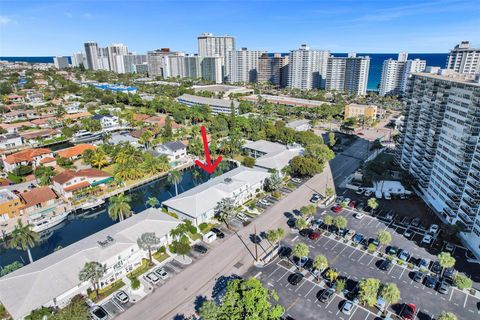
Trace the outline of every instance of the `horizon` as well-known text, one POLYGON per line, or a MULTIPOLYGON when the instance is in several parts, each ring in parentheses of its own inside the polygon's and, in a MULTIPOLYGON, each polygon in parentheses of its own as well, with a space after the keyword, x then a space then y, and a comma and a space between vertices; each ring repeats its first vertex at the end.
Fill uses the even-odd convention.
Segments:
POLYGON ((475 31, 480 23, 480 3, 464 0, 438 0, 414 2, 406 0, 390 3, 374 0, 361 2, 344 0, 333 3, 308 1, 273 1, 267 0, 259 2, 246 1, 160 1, 142 0, 126 2, 111 0, 98 1, 82 0, 71 2, 56 0, 39 3, 32 0, 8 1, 2 1, 0 49, 0 57, 28 57, 71 56, 73 52, 83 51, 84 39, 93 39, 103 47, 119 42, 127 45, 130 51, 142 53, 161 47, 168 47, 175 51, 197 53, 197 36, 204 32, 210 32, 216 35, 228 34, 235 37, 237 47, 285 53, 297 48, 302 43, 307 43, 312 49, 324 49, 332 52, 397 53, 401 51, 420 53, 446 53, 458 43, 465 40, 470 41, 474 47, 480 44, 480 33, 475 31))

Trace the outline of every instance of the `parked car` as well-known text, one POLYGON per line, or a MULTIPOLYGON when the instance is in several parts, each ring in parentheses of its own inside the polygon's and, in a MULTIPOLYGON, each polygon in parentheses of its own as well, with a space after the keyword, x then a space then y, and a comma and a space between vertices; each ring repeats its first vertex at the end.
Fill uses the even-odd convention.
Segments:
POLYGON ((380 244, 378 239, 376 238, 370 238, 368 242, 368 244, 372 244, 377 247, 380 245, 378 244, 380 244))
POLYGON ((168 277, 168 273, 162 268, 158 268, 154 271, 161 279, 166 280, 168 277))
POLYGON ((338 236, 339 235, 341 237, 345 237, 349 230, 347 229, 342 229, 344 228, 340 229, 339 228, 336 232, 338 236))
POLYGON ((147 273, 144 277, 145 280, 150 283, 155 285, 155 284, 159 283, 160 279, 154 272, 149 272, 151 273, 147 273))
POLYGON ((430 260, 425 258, 421 258, 423 259, 420 259, 418 263, 418 267, 421 269, 428 269, 430 264, 430 260))
POLYGON ((282 246, 279 250, 279 252, 278 252, 281 257, 286 257, 286 258, 290 257, 290 256, 292 252, 292 248, 284 246, 282 246))
POLYGON ((273 204, 266 199, 264 198, 259 201, 259 202, 264 205, 267 206, 272 205, 270 204, 273 204))
POLYGON ((336 213, 337 213, 341 212, 343 208, 341 207, 343 206, 337 205, 336 205, 332 207, 331 210, 336 213))
POLYGON ((114 294, 115 299, 121 303, 124 304, 128 302, 129 301, 129 297, 127 293, 121 289, 114 294))
POLYGON ((364 196, 366 197, 370 197, 373 193, 373 191, 368 189, 364 192, 364 196))
POLYGON ((447 242, 445 245, 444 251, 445 250, 446 252, 450 252, 453 253, 453 252, 455 249, 455 245, 453 243, 447 242))
POLYGON ((351 200, 348 204, 348 208, 349 207, 353 209, 356 207, 356 202, 355 200, 351 200))
POLYGON ((416 282, 421 283, 425 275, 426 274, 420 271, 416 271, 415 273, 414 271, 413 280, 416 282))
POLYGON ((287 224, 290 228, 294 228, 296 224, 296 220, 295 218, 291 218, 287 220, 287 224))
POLYGON ((408 229, 403 233, 403 234, 405 238, 409 239, 413 236, 414 232, 412 230, 408 229))
POLYGON ((399 252, 398 257, 400 257, 398 258, 406 262, 407 261, 408 261, 410 257, 410 253, 406 250, 402 249, 399 252))
POLYGON ((438 280, 437 276, 432 275, 428 275, 425 277, 425 281, 424 283, 426 287, 431 288, 435 288, 436 284, 438 280))
POLYGON ((411 320, 415 318, 417 311, 417 306, 416 308, 415 304, 404 304, 404 305, 401 310, 400 315, 401 318, 405 320, 411 320))
POLYGON ((321 200, 321 196, 318 194, 313 194, 310 200, 311 203, 319 203, 317 202, 321 200))
POLYGON ((391 267, 392 266, 392 262, 388 259, 384 259, 381 263, 379 267, 379 269, 385 271, 389 271, 389 270, 391 267))
POLYGON ((345 236, 346 239, 348 240, 352 239, 352 238, 355 234, 356 233, 355 230, 351 229, 350 229, 345 236))
POLYGON ((398 252, 399 248, 395 246, 388 246, 386 250, 387 254, 392 255, 396 255, 398 252))
POLYGON ((355 218, 360 220, 364 218, 365 214, 362 212, 358 212, 354 214, 354 216, 355 218))
POLYGON ((434 234, 438 232, 439 230, 439 226, 436 224, 432 224, 429 229, 428 233, 432 233, 434 234))
POLYGON ((450 280, 453 280, 455 273, 455 269, 453 268, 445 268, 443 273, 443 277, 450 280))
POLYGON ((361 202, 357 204, 356 209, 358 211, 363 211, 365 207, 365 204, 362 202, 361 202))
POLYGON ((432 235, 431 235, 427 233, 427 234, 424 235, 421 241, 422 244, 429 245, 432 243, 433 239, 432 235))
POLYGON ((312 224, 312 228, 313 227, 317 229, 320 228, 323 224, 323 219, 319 218, 320 219, 316 219, 312 224))
POLYGON ((417 217, 413 219, 411 223, 412 226, 417 227, 420 225, 421 221, 421 219, 417 217))
POLYGON ((442 271, 442 268, 439 262, 437 261, 436 261, 432 264, 431 269, 431 271, 438 274, 442 271))
POLYGON ((203 254, 207 253, 208 249, 204 246, 199 244, 196 244, 193 246, 193 250, 199 253, 203 254))
POLYGON ((385 218, 386 220, 391 221, 393 219, 394 215, 393 210, 388 210, 385 216, 385 218))
POLYGON ((313 259, 309 258, 307 258, 307 260, 304 265, 303 267, 308 270, 311 270, 313 267, 313 261, 314 263, 313 259))
POLYGON ((309 235, 309 238, 312 240, 317 240, 320 236, 320 232, 316 231, 315 231, 313 232, 309 235))
POLYGON ((97 320, 107 320, 108 318, 108 314, 106 310, 101 306, 96 306, 89 311, 89 312, 92 319, 97 320))
POLYGON ((248 217, 243 213, 241 212, 237 214, 236 217, 240 220, 244 222, 248 221, 248 217))
POLYGON ((449 283, 445 280, 441 280, 443 281, 438 282, 437 291, 442 294, 447 294, 449 291, 450 287, 449 283))
POLYGON ((297 260, 297 265, 302 268, 304 267, 308 259, 308 257, 302 257, 297 260))
POLYGON ((311 233, 312 235, 313 231, 313 230, 309 228, 305 228, 305 229, 300 230, 299 234, 304 237, 309 237, 311 233))
POLYGON ((357 233, 353 238, 354 243, 358 244, 361 243, 364 238, 364 237, 361 233, 357 233))
POLYGON ((319 301, 326 303, 333 299, 335 293, 333 289, 329 288, 330 289, 325 289, 322 293, 319 298, 319 301))
POLYGON ((291 181, 298 184, 302 183, 302 180, 298 178, 295 178, 295 177, 291 179, 291 181))
POLYGON ((365 189, 363 188, 358 188, 355 193, 359 195, 363 194, 365 191, 365 189))
POLYGON ((353 302, 349 300, 345 300, 345 302, 343 304, 341 311, 346 315, 351 315, 352 310, 354 305, 353 302))
POLYGON ((344 198, 341 204, 341 205, 346 206, 348 206, 351 201, 351 199, 349 198, 344 198))
POLYGON ((296 272, 298 273, 291 274, 288 278, 288 282, 293 285, 297 285, 302 281, 303 277, 304 277, 302 273, 296 272))
POLYGON ((212 232, 216 234, 217 238, 223 239, 225 236, 225 234, 219 229, 214 227, 214 228, 211 229, 212 232))
POLYGON ((343 202, 344 198, 343 196, 337 196, 335 200, 336 205, 337 204, 341 204, 343 202))

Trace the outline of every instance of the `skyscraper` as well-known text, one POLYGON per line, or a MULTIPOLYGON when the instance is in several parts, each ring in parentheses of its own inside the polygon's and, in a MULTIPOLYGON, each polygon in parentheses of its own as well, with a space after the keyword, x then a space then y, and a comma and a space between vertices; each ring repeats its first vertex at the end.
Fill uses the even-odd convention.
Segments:
POLYGON ((99 70, 99 63, 98 54, 99 56, 98 49, 98 44, 95 42, 86 42, 84 45, 85 49, 85 53, 87 62, 87 65, 88 69, 93 70, 99 70))
POLYGON ((203 33, 197 37, 198 45, 198 52, 199 56, 205 57, 220 56, 223 58, 223 70, 222 72, 224 80, 226 80, 229 69, 227 54, 229 51, 233 51, 236 49, 235 42, 235 37, 227 35, 221 36, 215 36, 211 33, 203 33))
POLYGON ((355 53, 351 53, 346 57, 331 57, 328 59, 326 79, 326 83, 325 88, 328 90, 337 90, 349 92, 349 93, 359 95, 365 95, 367 90, 370 61, 370 57, 357 57, 355 53))
POLYGON ((147 59, 149 74, 153 76, 160 76, 164 78, 177 77, 184 77, 185 75, 184 63, 185 53, 183 52, 176 52, 172 51, 168 48, 164 48, 151 51, 147 52, 147 59))
POLYGON ((80 67, 80 65, 82 65, 86 68, 88 69, 88 66, 85 54, 81 52, 74 52, 72 55, 72 67, 80 67))
POLYGON ((123 56, 128 54, 128 49, 126 45, 119 43, 117 44, 112 44, 107 47, 108 54, 109 66, 110 70, 119 73, 125 73, 125 69, 123 63, 123 58, 121 58, 117 59, 116 56, 121 55, 123 56))
POLYGON ((390 59, 385 60, 383 64, 380 87, 380 95, 384 96, 390 94, 394 95, 402 93, 405 89, 408 78, 411 73, 420 72, 424 71, 426 66, 426 61, 418 59, 412 60, 408 60, 408 55, 405 51, 398 54, 398 60, 390 59))
POLYGON ((299 49, 290 51, 289 58, 289 66, 288 87, 306 90, 316 88, 324 88, 326 84, 326 76, 328 63, 328 59, 330 55, 330 51, 316 50, 311 50, 307 45, 303 44, 299 49))
POLYGON ((266 52, 259 57, 257 73, 257 82, 269 82, 276 86, 285 87, 287 83, 288 79, 288 56, 283 56, 279 53, 275 53, 273 57, 269 56, 266 52))
POLYGON ((480 139, 480 77, 467 76, 448 70, 440 70, 437 74, 423 73, 415 73, 409 78, 405 94, 404 125, 401 130, 401 137, 396 159, 402 168, 406 170, 416 179, 421 196, 444 222, 452 224, 461 223, 466 229, 459 234, 467 246, 480 259, 480 139))
POLYGON ((454 47, 450 52, 447 61, 447 68, 455 71, 456 72, 470 74, 475 74, 480 73, 480 48, 471 48, 469 41, 463 41, 454 47))
POLYGON ((64 56, 56 56, 58 57, 54 57, 54 66, 58 69, 64 69, 69 67, 70 66, 69 62, 68 57, 64 56))
POLYGON ((247 48, 243 48, 238 51, 229 51, 227 54, 227 58, 229 69, 227 73, 227 82, 233 83, 242 82, 257 82, 257 71, 259 58, 265 53, 265 51, 251 50, 247 50, 247 48))

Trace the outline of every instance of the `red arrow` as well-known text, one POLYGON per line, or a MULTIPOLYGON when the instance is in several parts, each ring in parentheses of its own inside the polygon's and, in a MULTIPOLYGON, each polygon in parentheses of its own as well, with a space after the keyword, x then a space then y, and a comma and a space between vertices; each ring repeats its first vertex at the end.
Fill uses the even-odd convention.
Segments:
POLYGON ((195 160, 195 163, 201 168, 210 174, 212 174, 222 159, 221 155, 220 154, 213 164, 211 161, 211 157, 209 149, 208 144, 206 133, 206 130, 204 126, 201 126, 201 132, 206 160, 206 164, 205 164, 199 160, 195 160))

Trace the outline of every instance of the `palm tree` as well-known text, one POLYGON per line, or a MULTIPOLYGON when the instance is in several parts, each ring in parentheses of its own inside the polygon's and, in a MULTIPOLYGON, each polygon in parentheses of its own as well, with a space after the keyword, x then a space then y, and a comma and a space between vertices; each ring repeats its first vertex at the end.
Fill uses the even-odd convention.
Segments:
POLYGON ((235 207, 234 200, 231 198, 224 198, 218 202, 214 210, 216 214, 217 219, 222 222, 226 225, 229 230, 230 228, 228 221, 230 217, 233 213, 235 207))
POLYGON ((137 239, 137 243, 140 249, 147 251, 148 251, 149 257, 149 264, 153 266, 152 259, 152 252, 151 254, 152 249, 160 243, 160 238, 158 238, 154 232, 146 232, 148 233, 144 233, 137 239))
POLYGON ((105 153, 101 150, 99 150, 97 149, 93 154, 91 157, 90 161, 92 166, 96 167, 99 169, 103 167, 108 164, 108 161, 105 153))
POLYGON ((449 252, 442 252, 437 255, 437 257, 438 261, 442 268, 442 272, 443 274, 443 269, 453 267, 455 264, 456 260, 454 257, 453 258, 449 252))
POLYGON ((15 248, 27 251, 30 263, 34 262, 33 260, 30 249, 33 248, 40 239, 39 235, 31 229, 31 224, 23 225, 21 219, 18 219, 17 225, 16 225, 14 230, 11 234, 11 237, 9 241, 9 245, 11 248, 15 248))
POLYGON ((178 184, 182 181, 183 177, 180 171, 176 170, 171 170, 168 176, 168 181, 169 183, 173 183, 175 186, 175 190, 177 196, 178 194, 178 184))
POLYGON ((98 283, 100 279, 104 276, 106 272, 106 267, 101 264, 100 263, 95 261, 90 261, 92 262, 86 262, 79 274, 79 280, 82 281, 89 281, 92 285, 98 297, 98 292, 99 288, 98 283))
POLYGON ((400 292, 396 284, 394 283, 387 283, 382 287, 380 295, 384 300, 385 301, 385 305, 384 312, 386 312, 389 305, 394 304, 395 304, 399 301, 400 297, 400 292))
POLYGON ((293 256, 299 259, 300 259, 303 257, 307 257, 309 253, 309 247, 304 243, 298 243, 293 247, 292 252, 293 256))
POLYGON ((112 196, 109 200, 108 213, 110 217, 114 220, 120 219, 118 220, 122 221, 129 216, 131 216, 132 212, 129 203, 131 201, 131 197, 122 193, 116 196, 112 196))
POLYGON ((157 207, 160 203, 158 199, 159 198, 153 197, 149 197, 146 202, 146 206, 149 207, 153 208, 157 207))
POLYGON ((334 220, 333 216, 329 215, 326 215, 324 218, 324 223, 327 227, 327 230, 329 230, 330 226, 334 224, 334 220))
POLYGON ((374 198, 369 198, 367 202, 367 205, 374 210, 378 207, 378 201, 374 198))
POLYGON ((285 230, 282 228, 277 228, 279 229, 275 229, 269 230, 267 231, 266 236, 267 240, 270 242, 271 246, 273 246, 282 239, 285 235, 285 230))
POLYGON ((328 267, 328 262, 327 258, 323 255, 316 255, 314 259, 313 265, 316 269, 320 271, 318 274, 317 278, 319 281, 320 277, 320 273, 328 267))

